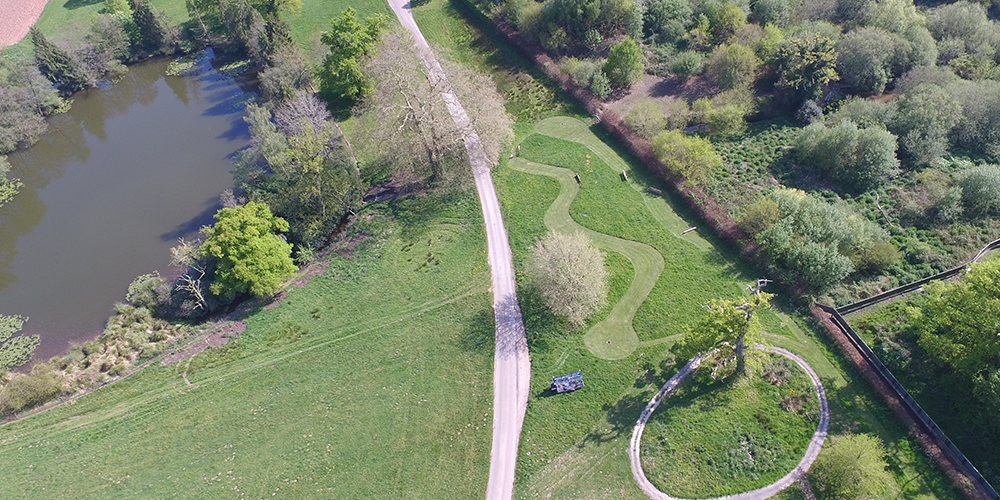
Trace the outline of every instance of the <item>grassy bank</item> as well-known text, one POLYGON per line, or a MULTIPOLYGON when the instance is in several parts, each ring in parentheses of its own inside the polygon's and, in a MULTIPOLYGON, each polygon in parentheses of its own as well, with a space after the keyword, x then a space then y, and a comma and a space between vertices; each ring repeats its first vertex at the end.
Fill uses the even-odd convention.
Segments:
POLYGON ((326 273, 291 291, 280 307, 258 311, 247 319, 248 328, 236 342, 171 366, 153 366, 74 402, 0 428, 1 479, 5 498, 167 498, 179 495, 195 498, 267 497, 306 498, 391 498, 464 499, 482 496, 487 480, 492 420, 492 310, 482 222, 474 192, 450 197, 420 196, 366 209, 355 229, 359 241, 349 256, 334 257, 326 273))

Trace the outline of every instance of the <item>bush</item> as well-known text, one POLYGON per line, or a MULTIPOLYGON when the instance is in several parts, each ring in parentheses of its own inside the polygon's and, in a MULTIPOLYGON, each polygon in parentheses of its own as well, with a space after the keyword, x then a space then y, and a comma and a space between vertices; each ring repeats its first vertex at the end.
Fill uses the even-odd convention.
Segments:
POLYGON ((593 77, 600 70, 597 64, 591 61, 580 61, 575 66, 568 70, 571 77, 576 84, 585 87, 590 87, 593 77))
POLYGON ((818 123, 808 126, 798 138, 795 144, 796 155, 802 163, 831 179, 837 180, 845 188, 856 191, 864 191, 879 187, 899 173, 899 163, 895 156, 896 146, 896 136, 878 126, 860 130, 853 121, 843 120, 830 127, 818 123))
POLYGON ((611 94, 612 90, 611 84, 608 78, 603 71, 597 71, 593 76, 591 80, 590 89, 595 95, 602 99, 606 99, 611 94))
POLYGON ((44 403, 58 396, 62 391, 62 381, 60 376, 44 365, 37 365, 28 375, 16 376, 5 386, 0 391, 0 415, 10 415, 44 403))
POLYGON ((783 217, 776 202, 769 198, 761 198, 749 206, 743 215, 739 220, 740 227, 750 235, 754 236, 762 232, 778 221, 783 217))
POLYGON ((704 138, 688 136, 677 130, 663 131, 653 139, 652 146, 659 159, 666 165, 672 175, 683 177, 691 185, 696 185, 705 181, 722 165, 722 159, 714 150, 710 141, 704 138))
POLYGON ((741 87, 749 87, 753 85, 757 68, 761 65, 761 61, 749 47, 738 44, 721 45, 712 52, 707 67, 707 73, 718 85, 721 89, 726 90, 741 87))
POLYGON ((822 110, 815 101, 810 99, 803 102, 796 112, 796 119, 804 125, 808 125, 819 122, 823 120, 823 114, 822 110))
POLYGON ((152 310, 157 308, 165 298, 159 295, 158 290, 165 282, 159 275, 157 271, 153 273, 141 275, 134 279, 127 289, 126 300, 135 306, 146 308, 152 310))
POLYGON ((984 165, 964 172, 959 183, 962 189, 962 201, 968 214, 977 216, 988 215, 1000 215, 1000 167, 993 165, 984 165))
POLYGON ((624 117, 626 125, 640 135, 648 139, 650 139, 663 130, 666 126, 667 121, 664 113, 657 101, 651 98, 645 98, 638 101, 628 113, 624 117))
POLYGON ((636 42, 629 37, 613 46, 602 69, 613 88, 617 89, 630 87, 642 78, 644 68, 642 51, 636 42))
POLYGON ((696 76, 702 73, 704 66, 704 58, 701 53, 694 51, 685 51, 678 54, 670 66, 670 72, 683 81, 692 76, 696 76))

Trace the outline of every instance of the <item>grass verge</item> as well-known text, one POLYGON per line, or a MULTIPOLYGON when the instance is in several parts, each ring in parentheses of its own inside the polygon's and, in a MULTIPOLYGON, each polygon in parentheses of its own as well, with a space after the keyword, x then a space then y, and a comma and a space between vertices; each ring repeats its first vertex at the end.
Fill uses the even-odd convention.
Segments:
POLYGON ((368 233, 347 256, 334 257, 326 273, 289 292, 280 307, 257 311, 247 319, 248 329, 235 342, 171 366, 155 365, 76 401, 0 428, 1 479, 5 498, 150 498, 189 497, 392 498, 463 499, 481 497, 486 487, 491 436, 493 318, 482 221, 474 193, 449 196, 420 195, 367 209, 354 227, 358 237, 368 233))

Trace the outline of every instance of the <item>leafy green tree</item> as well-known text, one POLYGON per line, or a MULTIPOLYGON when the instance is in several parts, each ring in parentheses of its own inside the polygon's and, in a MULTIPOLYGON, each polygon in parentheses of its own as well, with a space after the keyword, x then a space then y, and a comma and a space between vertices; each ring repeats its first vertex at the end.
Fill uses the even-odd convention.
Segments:
POLYGON ((725 43, 734 35, 739 28, 747 24, 747 13, 738 5, 732 1, 727 1, 723 3, 709 3, 704 11, 709 23, 709 27, 712 37, 719 43, 725 43))
POLYGON ((776 26, 782 27, 788 24, 791 14, 791 8, 788 0, 758 0, 751 4, 751 10, 753 15, 761 26, 772 24, 776 26))
POLYGON ((794 38, 786 40, 778 50, 776 57, 779 78, 776 87, 792 89, 800 95, 802 99, 809 100, 816 99, 820 95, 823 86, 832 81, 840 80, 836 70, 837 54, 832 40, 817 34, 807 38, 794 38))
POLYGON ((865 191, 879 187, 899 173, 899 162, 896 156, 896 136, 877 125, 867 129, 859 129, 853 121, 843 120, 828 128, 820 122, 806 128, 796 141, 796 154, 803 163, 821 172, 828 177, 836 180, 845 188, 855 191, 865 191))
POLYGON ((714 299, 703 306, 709 312, 695 325, 689 329, 673 350, 679 357, 686 358, 715 349, 719 350, 718 355, 723 360, 722 364, 727 365, 729 360, 736 360, 736 375, 747 373, 751 375, 762 368, 765 357, 764 352, 753 348, 755 344, 764 344, 763 329, 757 314, 758 310, 769 308, 772 295, 759 290, 769 280, 758 280, 757 288, 749 287, 754 293, 749 296, 732 299, 714 299))
POLYGON ((645 32, 649 35, 654 36, 662 43, 672 43, 680 39, 694 23, 693 10, 688 0, 654 0, 648 4, 644 19, 645 32))
POLYGON ((342 99, 353 102, 366 96, 374 87, 365 77, 363 71, 365 59, 375 54, 382 33, 388 25, 388 20, 381 14, 366 18, 363 23, 358 20, 354 9, 350 6, 340 17, 331 20, 331 29, 323 33, 321 42, 330 47, 330 52, 326 57, 320 71, 319 78, 323 95, 329 101, 342 99))
POLYGON ((702 73, 704 69, 704 58, 701 53, 694 51, 683 51, 677 55, 670 67, 670 72, 683 82, 689 77, 698 75, 702 73))
POLYGON ((722 159, 714 150, 710 141, 705 138, 689 136, 678 130, 663 131, 655 137, 652 142, 653 149, 657 156, 667 167, 672 175, 683 177, 689 184, 696 185, 707 180, 716 170, 722 166, 722 159))
POLYGON ((996 416, 1000 409, 1000 336, 996 335, 1000 330, 1000 260, 994 259, 989 261, 972 265, 959 281, 950 283, 932 282, 924 287, 928 300, 919 310, 910 310, 909 324, 918 336, 918 342, 935 363, 957 373, 965 385, 971 387, 974 396, 983 407, 975 411, 996 416))
POLYGON ((958 80, 945 87, 945 92, 961 105, 960 119, 953 130, 953 136, 957 143, 990 157, 994 162, 1000 161, 1000 82, 989 80, 974 81, 958 80))
POLYGON ((952 129, 961 119, 961 105, 940 87, 930 84, 923 84, 907 92, 897 100, 897 110, 890 127, 900 138, 900 144, 910 163, 921 166, 928 165, 945 154, 950 146, 950 134, 952 129))
POLYGON ((603 67, 603 71, 613 88, 618 89, 630 87, 642 78, 644 68, 642 50, 635 41, 630 38, 627 38, 613 46, 603 67))
POLYGON ((914 68, 923 66, 932 67, 936 64, 939 54, 936 42, 926 27, 918 25, 909 28, 903 35, 906 41, 910 43, 911 50, 909 57, 909 65, 914 68))
POLYGON ((638 101, 629 112, 625 115, 624 119, 627 125, 638 134, 648 139, 650 139, 665 129, 667 120, 664 111, 656 100, 651 98, 645 98, 638 101))
POLYGON ((536 244, 526 264, 526 270, 533 280, 533 285, 539 292, 545 304, 553 313, 567 318, 572 326, 581 326, 586 318, 605 303, 608 291, 608 273, 604 263, 604 257, 584 233, 567 234, 552 232, 536 244))
POLYGON ((123 28, 129 38, 130 45, 135 46, 142 44, 143 37, 139 27, 135 22, 133 15, 133 11, 128 0, 105 0, 104 3, 106 12, 120 21, 123 28))
POLYGON ((140 33, 144 48, 151 53, 164 54, 172 54, 178 50, 179 35, 175 27, 167 20, 163 14, 150 4, 148 0, 127 0, 133 12, 133 18, 140 33))
POLYGON ((19 191, 23 184, 19 179, 7 177, 11 166, 6 156, 0 156, 0 207, 2 207, 12 199, 19 191))
POLYGON ((589 90, 602 99, 606 99, 612 92, 612 87, 609 79, 606 75, 603 70, 598 70, 592 76, 589 90))
POLYGON ((750 48, 740 44, 723 45, 718 46, 712 53, 707 64, 707 73, 718 85, 723 90, 751 87, 755 81, 756 73, 762 62, 750 48))
POLYGON ((893 483, 893 477, 887 469, 885 446, 878 437, 866 434, 846 434, 837 436, 831 436, 809 471, 809 478, 821 499, 855 500, 877 498, 887 492, 887 486, 893 483))
POLYGON ((769 198, 763 197, 747 207, 745 213, 739 219, 739 224, 742 229, 752 236, 759 234, 768 228, 773 224, 783 218, 783 216, 776 202, 769 198))
POLYGON ((1000 45, 1000 34, 994 22, 990 20, 984 7, 980 4, 962 0, 949 4, 940 6, 929 11, 927 17, 927 27, 938 41, 957 40, 962 42, 964 50, 971 53, 978 52, 983 45, 995 51, 1000 45))
POLYGON ((556 27, 564 29, 563 33, 578 36, 582 36, 585 32, 596 24, 602 13, 602 0, 546 0, 543 4, 543 16, 546 22, 556 27))
POLYGON ((53 83, 65 91, 74 92, 94 85, 94 78, 87 73, 85 67, 74 55, 58 46, 47 38, 38 28, 33 26, 30 30, 30 34, 35 50, 36 63, 40 72, 53 83))
POLYGON ((962 199, 966 213, 975 216, 1000 215, 1000 167, 993 165, 984 165, 962 172, 959 184, 962 189, 962 199))
POLYGON ((837 45, 839 73, 846 83, 861 93, 872 94, 881 94, 893 76, 893 65, 898 61, 900 48, 899 39, 883 29, 875 27, 865 27, 850 32, 842 37, 837 45))
POLYGON ((297 269, 291 258, 292 245, 283 241, 276 233, 288 231, 288 223, 283 219, 273 216, 267 204, 251 202, 239 207, 221 209, 215 216, 217 223, 207 230, 207 238, 201 248, 202 253, 216 260, 215 278, 210 287, 212 293, 228 300, 247 292, 257 297, 263 297, 274 293, 284 281, 295 275, 297 269))

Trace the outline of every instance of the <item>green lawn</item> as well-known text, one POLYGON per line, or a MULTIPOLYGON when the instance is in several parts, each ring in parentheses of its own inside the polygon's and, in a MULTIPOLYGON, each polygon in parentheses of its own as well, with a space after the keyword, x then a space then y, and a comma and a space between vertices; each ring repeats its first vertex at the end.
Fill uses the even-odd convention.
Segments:
POLYGON ((812 383, 800 367, 780 356, 772 355, 763 373, 772 376, 767 380, 758 375, 751 380, 743 379, 725 382, 711 380, 711 366, 702 366, 665 398, 646 426, 642 438, 641 459, 647 478, 662 491, 679 498, 699 498, 720 496, 748 491, 765 486, 779 479, 798 464, 819 422, 819 406, 812 383))
POLYGON ((71 403, 0 428, 0 476, 5 498, 264 498, 388 498, 465 499, 481 497, 486 489, 492 429, 493 312, 480 208, 473 192, 449 197, 421 195, 366 209, 354 231, 373 234, 355 247, 353 257, 335 257, 329 270, 302 288, 292 290, 279 308, 255 311, 237 342, 196 356, 192 362, 163 367, 156 365, 71 403))
MULTIPOLYGON (((673 199, 648 194, 645 187, 657 184, 646 171, 599 134, 600 130, 572 118, 549 118, 532 127, 520 126, 521 158, 493 171, 517 266, 523 263, 536 237, 546 233, 551 216, 547 214, 566 184, 548 175, 535 175, 520 171, 525 166, 543 164, 569 168, 582 177, 579 192, 567 210, 575 223, 588 229, 647 244, 662 254, 665 268, 631 324, 642 341, 635 350, 620 360, 607 360, 593 354, 585 341, 588 328, 606 319, 636 275, 632 265, 621 266, 621 257, 610 265, 613 286, 609 305, 590 319, 587 326, 570 332, 565 322, 550 317, 522 277, 519 290, 526 321, 533 366, 532 390, 520 450, 516 498, 646 498, 635 484, 625 452, 634 422, 656 389, 678 369, 665 349, 699 316, 701 303, 710 298, 737 294, 754 275, 742 271, 719 248, 713 235, 679 234, 698 222, 684 217, 673 199), (546 390, 552 376, 582 369, 587 386, 574 394, 553 396, 546 390), (630 182, 623 182, 619 173, 626 169, 630 182)), ((908 433, 845 362, 827 348, 828 339, 819 336, 803 318, 785 313, 780 299, 775 310, 762 313, 768 342, 797 352, 811 364, 823 380, 831 399, 832 418, 831 433, 868 432, 880 436, 889 448, 891 469, 898 481, 892 492, 910 498, 959 498, 946 477, 926 459, 908 433)))

